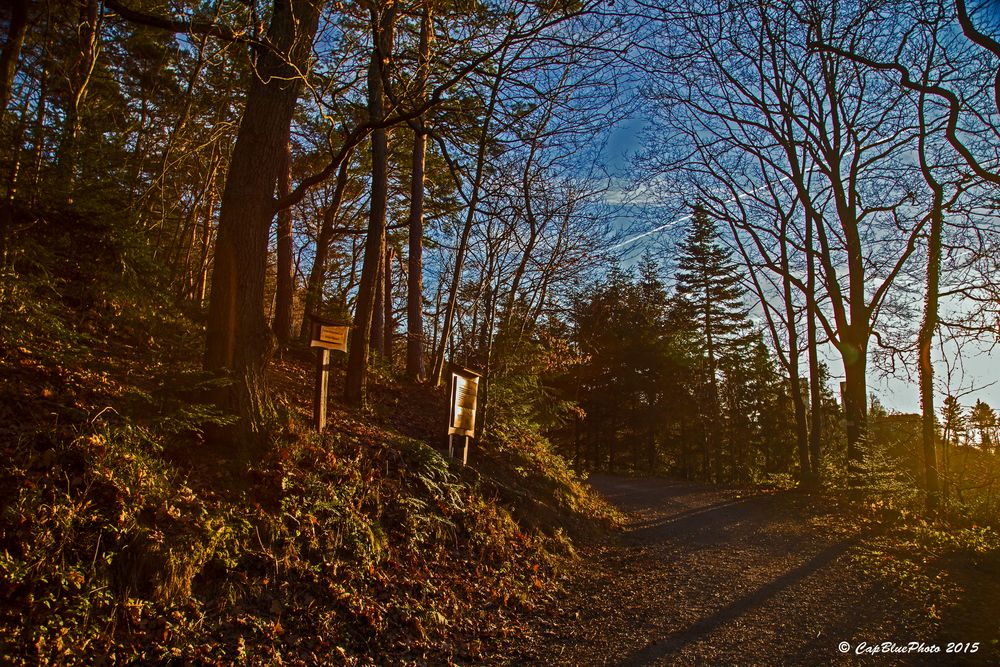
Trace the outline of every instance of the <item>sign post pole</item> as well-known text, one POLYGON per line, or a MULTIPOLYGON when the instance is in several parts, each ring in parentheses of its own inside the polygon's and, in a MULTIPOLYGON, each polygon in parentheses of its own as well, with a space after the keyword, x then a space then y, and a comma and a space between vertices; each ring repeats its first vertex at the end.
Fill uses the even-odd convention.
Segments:
POLYGON ((317 349, 316 381, 313 406, 313 424, 317 431, 321 431, 326 427, 330 360, 330 350, 339 350, 346 353, 349 325, 336 324, 311 315, 313 321, 311 329, 310 346, 317 349))
POLYGON ((314 395, 313 412, 313 424, 317 431, 321 431, 325 428, 327 417, 327 408, 329 373, 330 350, 325 348, 317 348, 316 382, 314 395))

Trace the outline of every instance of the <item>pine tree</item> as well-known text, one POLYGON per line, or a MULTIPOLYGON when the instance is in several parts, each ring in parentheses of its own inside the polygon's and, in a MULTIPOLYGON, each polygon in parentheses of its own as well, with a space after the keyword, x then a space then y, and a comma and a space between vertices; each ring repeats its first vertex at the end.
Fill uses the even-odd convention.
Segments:
POLYGON ((720 425, 724 416, 720 399, 721 361, 726 358, 738 358, 749 350, 752 339, 745 301, 745 290, 742 286, 737 266, 731 259, 731 252, 722 246, 715 224, 702 205, 695 205, 688 234, 680 246, 676 287, 678 296, 686 305, 699 331, 697 345, 702 361, 701 422, 703 426, 702 443, 703 475, 720 480, 723 476, 722 432, 720 425))
POLYGON ((945 443, 954 446, 959 446, 964 441, 967 429, 968 419, 963 407, 954 396, 948 395, 944 400, 941 410, 941 420, 943 424, 943 434, 942 438, 945 443))
POLYGON ((637 277, 613 268, 606 279, 576 299, 572 315, 575 345, 586 362, 577 369, 576 398, 586 416, 591 452, 588 458, 598 467, 624 465, 653 469, 661 465, 660 452, 668 432, 679 429, 687 410, 685 390, 689 383, 686 373, 684 327, 676 327, 669 319, 671 304, 665 287, 660 279, 658 266, 647 256, 640 264, 637 277))
POLYGON ((970 428, 975 429, 978 434, 979 444, 980 448, 987 452, 992 450, 996 445, 996 433, 998 424, 997 415, 991 406, 981 400, 977 400, 969 415, 968 420, 970 428))
POLYGON ((727 478, 744 483, 753 481, 759 471, 772 472, 776 470, 775 464, 780 460, 786 468, 794 449, 795 435, 791 427, 794 422, 794 415, 790 413, 790 399, 783 401, 785 380, 777 373, 774 360, 761 335, 757 333, 747 344, 740 346, 740 355, 729 353, 722 356, 720 367, 722 377, 721 394, 728 459, 727 478))

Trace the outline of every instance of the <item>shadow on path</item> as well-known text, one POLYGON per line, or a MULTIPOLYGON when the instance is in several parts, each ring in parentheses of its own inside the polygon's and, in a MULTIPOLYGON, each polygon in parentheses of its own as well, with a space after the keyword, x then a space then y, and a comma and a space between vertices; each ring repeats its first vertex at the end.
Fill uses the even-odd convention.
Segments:
POLYGON ((717 528, 724 523, 732 523, 739 520, 740 515, 733 515, 720 511, 731 509, 736 510, 754 498, 743 498, 724 501, 692 508, 676 513, 658 517, 629 525, 624 537, 631 542, 651 543, 683 535, 689 537, 696 532, 702 532, 711 528, 717 528))
POLYGON ((685 647, 706 637, 721 627, 760 607, 777 594, 828 565, 849 550, 861 538, 855 538, 830 545, 801 565, 789 571, 753 592, 686 628, 659 641, 655 641, 618 663, 622 667, 646 665, 680 651, 685 647))

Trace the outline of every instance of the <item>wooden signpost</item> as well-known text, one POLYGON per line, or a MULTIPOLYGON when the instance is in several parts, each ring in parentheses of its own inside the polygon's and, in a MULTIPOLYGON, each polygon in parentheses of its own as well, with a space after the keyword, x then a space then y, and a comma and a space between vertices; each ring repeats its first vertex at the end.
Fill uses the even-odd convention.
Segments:
POLYGON ((348 333, 350 329, 349 325, 336 324, 311 315, 312 323, 310 341, 310 347, 317 348, 316 382, 313 409, 313 425, 319 432, 325 428, 328 397, 330 350, 339 350, 346 353, 348 333))
POLYGON ((481 375, 465 368, 453 367, 451 381, 449 420, 448 430, 449 444, 449 456, 457 459, 454 443, 454 435, 463 436, 463 444, 461 458, 463 464, 467 464, 470 439, 474 436, 478 386, 481 375))

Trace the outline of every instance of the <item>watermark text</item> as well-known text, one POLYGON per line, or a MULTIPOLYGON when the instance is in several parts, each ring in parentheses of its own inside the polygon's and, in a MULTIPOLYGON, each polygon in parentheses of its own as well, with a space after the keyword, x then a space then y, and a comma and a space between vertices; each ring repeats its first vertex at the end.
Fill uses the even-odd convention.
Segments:
POLYGON ((852 652, 857 655, 876 654, 937 654, 941 653, 952 654, 973 654, 978 652, 981 642, 949 642, 943 647, 937 644, 915 641, 900 643, 889 641, 875 643, 861 642, 852 646, 849 642, 843 641, 838 644, 838 650, 842 653, 852 652))

